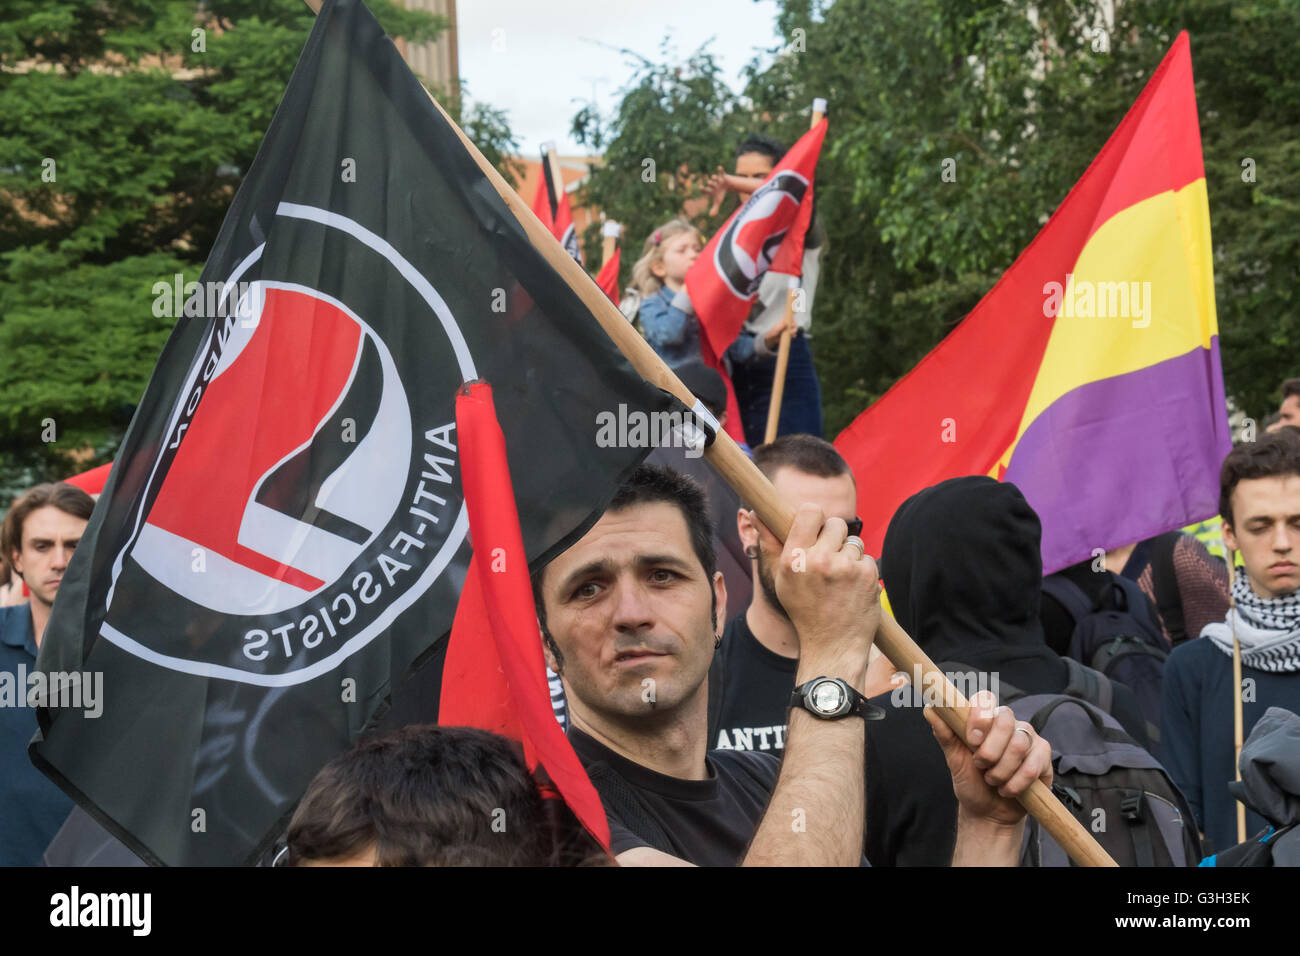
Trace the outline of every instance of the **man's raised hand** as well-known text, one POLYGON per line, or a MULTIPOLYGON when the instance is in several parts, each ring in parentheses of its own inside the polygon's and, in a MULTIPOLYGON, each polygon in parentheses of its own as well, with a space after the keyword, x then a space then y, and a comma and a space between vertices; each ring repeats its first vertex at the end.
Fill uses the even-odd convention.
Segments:
POLYGON ((932 707, 925 708, 925 716, 945 754, 962 814, 971 820, 980 819, 1003 826, 1014 826, 1022 821, 1026 812, 1017 799, 1039 778, 1050 788, 1052 780, 1051 746, 1049 742, 1036 734, 1028 723, 1017 720, 1009 707, 997 705, 996 695, 986 689, 971 697, 965 744, 958 738, 932 707))
POLYGON ((828 667, 827 674, 857 681, 859 671, 864 674, 869 660, 870 648, 880 621, 879 584, 876 562, 862 553, 858 540, 848 541, 847 524, 839 517, 825 518, 821 509, 812 503, 799 507, 783 549, 775 581, 777 594, 799 636, 801 665, 813 660, 828 667), (837 662, 844 664, 845 673, 828 673, 837 662))

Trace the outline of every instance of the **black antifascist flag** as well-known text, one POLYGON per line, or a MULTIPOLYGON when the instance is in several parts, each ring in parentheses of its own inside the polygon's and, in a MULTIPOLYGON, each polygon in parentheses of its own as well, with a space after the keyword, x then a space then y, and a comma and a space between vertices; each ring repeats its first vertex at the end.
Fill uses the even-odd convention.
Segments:
POLYGON ((38 662, 47 671, 103 672, 102 710, 43 709, 32 759, 68 793, 150 863, 233 864, 261 859, 316 771, 375 722, 450 628, 470 556, 458 461, 454 398, 465 380, 490 381, 507 444, 525 548, 534 568, 587 528, 646 449, 599 447, 596 415, 602 411, 666 412, 676 401, 642 381, 525 234, 361 2, 325 4, 262 146, 152 378, 59 595, 38 662))

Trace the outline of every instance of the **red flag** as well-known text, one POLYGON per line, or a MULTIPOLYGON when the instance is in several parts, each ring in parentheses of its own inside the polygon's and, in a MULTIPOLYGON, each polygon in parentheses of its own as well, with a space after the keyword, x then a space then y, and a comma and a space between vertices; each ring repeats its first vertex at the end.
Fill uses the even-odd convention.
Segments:
POLYGON ((527 564, 508 465, 504 436, 497 421, 490 386, 477 381, 462 388, 456 400, 456 421, 464 488, 474 552, 453 625, 444 667, 439 712, 440 724, 475 726, 521 741, 529 768, 536 773, 539 766, 581 823, 608 850, 609 827, 599 797, 553 714, 527 564))
POLYGON ((539 180, 531 209, 577 262, 583 262, 567 194, 563 182, 554 182, 551 173, 551 165, 547 151, 543 149, 539 180))
POLYGON ((616 246, 608 261, 604 264, 596 277, 596 283, 609 297, 615 305, 619 304, 620 299, 619 280, 621 247, 616 246))
POLYGON ((79 488, 92 496, 96 496, 102 493, 112 468, 112 462, 64 479, 65 482, 79 488))
POLYGON ((804 199, 800 204, 796 218, 770 265, 770 271, 779 274, 801 277, 806 238, 810 227, 813 208, 813 189, 810 185, 804 199))
MULTIPOLYGON (((780 161, 769 176, 710 241, 686 275, 686 286, 703 331, 716 356, 723 354, 735 340, 749 314, 760 283, 788 232, 798 224, 805 206, 811 211, 811 191, 817 162, 828 124, 824 118, 809 130, 780 161)), ((801 246, 806 222, 796 233, 801 246)))
POLYGON ((726 394, 726 419, 722 429, 739 444, 745 444, 743 424, 733 384, 726 368, 712 349, 707 336, 701 335, 701 356, 705 364, 719 373, 724 383, 726 394))

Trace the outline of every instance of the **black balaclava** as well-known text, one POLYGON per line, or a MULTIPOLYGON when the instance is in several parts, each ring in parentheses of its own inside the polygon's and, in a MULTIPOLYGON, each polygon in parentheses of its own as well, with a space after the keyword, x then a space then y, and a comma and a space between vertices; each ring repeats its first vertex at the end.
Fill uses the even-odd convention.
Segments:
POLYGON ((1046 645, 1039 615, 1042 578, 1040 521, 1015 484, 975 476, 950 479, 907 498, 892 518, 884 541, 881 565, 882 577, 895 618, 935 663, 958 662, 983 670, 1000 672, 1001 679, 1028 693, 1057 693, 1065 687, 1066 669, 1059 657, 1046 645))

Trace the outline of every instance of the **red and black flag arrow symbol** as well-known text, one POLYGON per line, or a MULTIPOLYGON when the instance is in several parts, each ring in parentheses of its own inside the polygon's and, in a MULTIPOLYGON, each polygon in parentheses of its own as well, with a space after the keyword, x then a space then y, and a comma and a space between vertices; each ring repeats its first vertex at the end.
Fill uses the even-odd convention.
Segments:
POLYGON ((42 709, 32 757, 64 790, 147 862, 167 864, 239 864, 262 858, 318 768, 382 719, 391 720, 444 648, 471 558, 455 399, 465 381, 490 380, 506 445, 524 555, 536 567, 587 529, 646 449, 598 447, 595 414, 599 409, 666 411, 676 403, 635 374, 579 299, 533 246, 368 11, 356 0, 324 5, 250 171, 234 200, 200 279, 220 289, 215 314, 180 319, 162 354, 63 585, 38 660, 44 670, 103 672, 103 714, 93 719, 77 708, 42 709))
POLYGON ((747 318, 761 282, 791 229, 795 229, 801 244, 809 220, 814 174, 828 124, 824 118, 799 139, 752 195, 711 239, 686 275, 686 287, 707 340, 716 355, 721 356, 735 340, 747 318))

